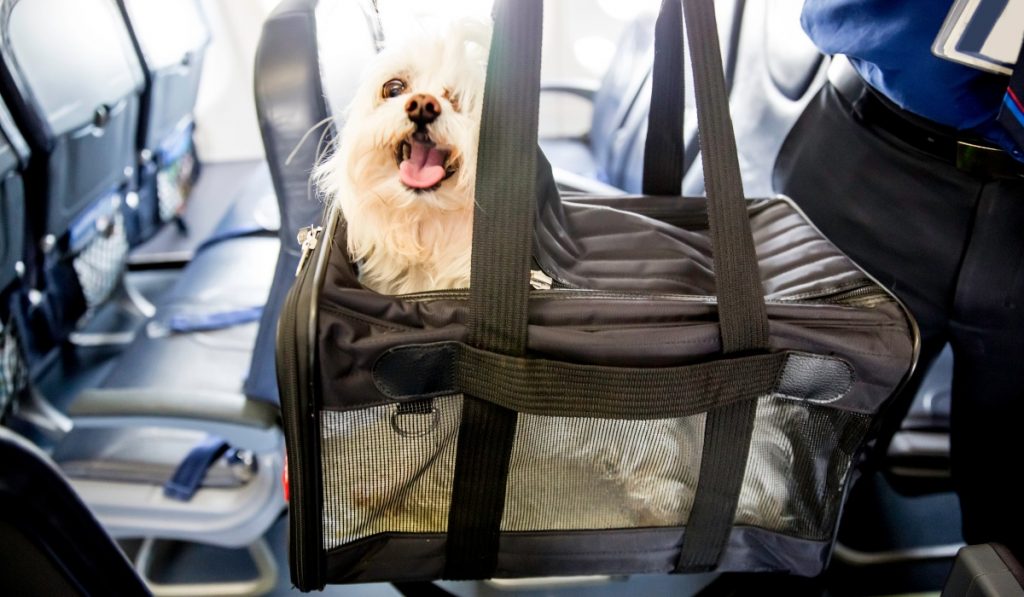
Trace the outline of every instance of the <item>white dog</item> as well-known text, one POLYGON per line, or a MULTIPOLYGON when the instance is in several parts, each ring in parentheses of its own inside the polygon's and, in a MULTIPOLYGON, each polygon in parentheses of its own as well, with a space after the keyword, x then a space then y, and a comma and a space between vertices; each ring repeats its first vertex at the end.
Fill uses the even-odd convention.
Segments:
POLYGON ((425 35, 385 50, 375 59, 349 107, 336 152, 317 167, 314 176, 331 209, 341 209, 347 223, 348 249, 351 259, 359 264, 361 282, 368 288, 389 295, 469 286, 476 160, 490 27, 479 21, 460 21, 441 34, 425 35))

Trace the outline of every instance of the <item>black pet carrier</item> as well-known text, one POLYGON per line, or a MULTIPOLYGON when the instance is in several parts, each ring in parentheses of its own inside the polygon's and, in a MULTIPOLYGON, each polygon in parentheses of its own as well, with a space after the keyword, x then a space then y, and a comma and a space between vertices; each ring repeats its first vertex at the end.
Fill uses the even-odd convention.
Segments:
POLYGON ((559 197, 544 158, 535 151, 539 85, 540 0, 498 1, 487 79, 479 156, 470 289, 386 296, 363 289, 344 249, 346 228, 337 215, 303 237, 306 255, 281 317, 277 365, 289 459, 292 581, 304 590, 345 582, 702 571, 778 571, 815 576, 827 564, 852 471, 881 410, 914 367, 917 329, 901 304, 818 233, 787 198, 743 200, 711 0, 685 0, 708 198, 681 198, 683 75, 680 2, 665 0, 656 29, 655 78, 645 162, 645 195, 621 198, 559 197))

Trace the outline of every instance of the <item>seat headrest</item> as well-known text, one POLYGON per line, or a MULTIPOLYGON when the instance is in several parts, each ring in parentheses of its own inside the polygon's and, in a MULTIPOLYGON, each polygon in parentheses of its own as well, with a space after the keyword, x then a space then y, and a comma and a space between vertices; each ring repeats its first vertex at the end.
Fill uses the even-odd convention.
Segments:
POLYGON ((310 172, 324 149, 334 136, 327 118, 333 118, 335 127, 340 127, 341 110, 348 101, 364 65, 377 52, 368 3, 348 0, 282 0, 264 23, 255 63, 255 95, 257 111, 266 154, 281 212, 282 250, 298 252, 298 247, 294 241, 299 229, 319 221, 323 207, 310 184, 310 172))

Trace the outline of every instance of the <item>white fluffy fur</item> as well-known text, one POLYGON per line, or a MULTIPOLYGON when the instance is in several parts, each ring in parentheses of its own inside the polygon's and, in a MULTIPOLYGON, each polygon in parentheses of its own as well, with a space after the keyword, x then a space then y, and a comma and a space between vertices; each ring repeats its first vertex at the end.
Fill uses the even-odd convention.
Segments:
POLYGON ((350 105, 336 152, 318 166, 314 174, 330 209, 341 209, 347 223, 348 249, 352 260, 359 263, 361 283, 379 293, 398 294, 469 286, 476 158, 490 27, 478 21, 460 21, 446 31, 403 41, 399 47, 389 47, 371 64, 350 105), (433 142, 451 149, 447 163, 458 169, 434 190, 417 192, 401 183, 396 157, 397 147, 414 133, 417 126, 406 116, 405 105, 411 94, 430 94, 441 102, 441 115, 426 127, 433 142), (382 85, 397 77, 407 84, 404 94, 393 98, 382 98, 382 85))

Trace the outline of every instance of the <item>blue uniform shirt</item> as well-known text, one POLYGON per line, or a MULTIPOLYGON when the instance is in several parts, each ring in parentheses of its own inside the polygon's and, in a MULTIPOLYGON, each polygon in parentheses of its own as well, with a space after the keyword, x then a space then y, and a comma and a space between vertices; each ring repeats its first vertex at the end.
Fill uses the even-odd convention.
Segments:
POLYGON ((965 66, 933 56, 931 47, 952 4, 952 0, 806 0, 801 17, 802 26, 819 49, 825 54, 845 54, 868 83, 903 109, 944 125, 976 134, 1002 147, 1019 159, 1024 159, 1024 154, 996 119, 1008 82, 1007 78, 965 66))

